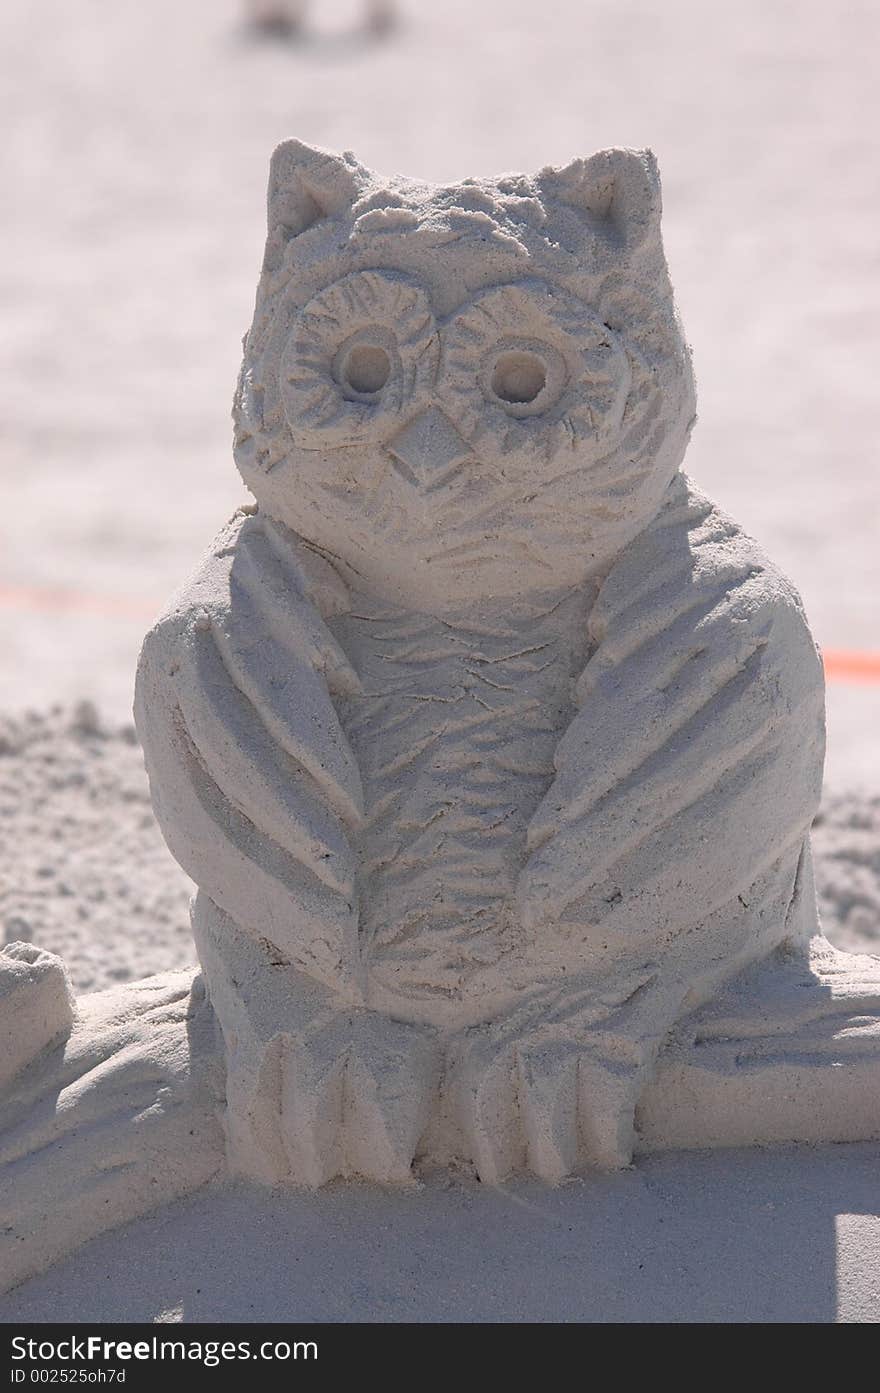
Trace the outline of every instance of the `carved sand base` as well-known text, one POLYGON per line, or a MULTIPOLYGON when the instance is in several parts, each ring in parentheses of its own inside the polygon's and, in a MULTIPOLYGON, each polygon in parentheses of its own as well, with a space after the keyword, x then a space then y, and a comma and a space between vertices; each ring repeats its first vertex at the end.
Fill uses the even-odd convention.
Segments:
MULTIPOLYGON (((578 1136, 578 1072, 564 1057, 540 1076, 521 1064, 502 1086, 489 1089, 496 1105, 492 1141, 462 1152, 462 1137, 472 1136, 474 1091, 455 1057, 443 1063, 426 1031, 369 1013, 328 1011, 313 997, 306 1021, 249 1053, 244 1036, 230 1061, 226 1159, 221 1125, 223 1073, 218 1031, 197 975, 175 972, 79 999, 72 1029, 60 961, 23 944, 0 954, 0 1032, 10 1020, 30 1021, 33 1056, 0 1093, 0 1268, 4 1290, 48 1266, 88 1239, 231 1171, 253 1173, 259 1163, 263 1180, 315 1186, 337 1175, 361 1175, 386 1183, 412 1183, 412 1170, 456 1159, 473 1164, 482 1180, 501 1181, 500 1158, 554 1181, 563 1166, 585 1170, 591 1139, 583 1139, 573 1158, 559 1140, 578 1136), (256 1079, 259 1084, 246 1107, 242 1091, 256 1079)), ((636 1153, 728 1146, 880 1139, 880 958, 843 954, 816 938, 809 961, 783 956, 741 975, 724 993, 683 1021, 663 1051, 637 1109, 636 1153)))
POLYGON ((194 971, 173 972, 80 998, 73 1015, 60 959, 18 943, 0 952, 0 1040, 4 1043, 10 1021, 21 1039, 25 1020, 30 1023, 31 1060, 25 1066, 20 1058, 14 1079, 0 1079, 0 1285, 3 1290, 42 1270, 90 1238, 204 1185, 225 1168, 222 1123, 223 1072, 214 1018, 194 971))
POLYGON ((813 1143, 871 1140, 880 1137, 880 957, 840 952, 819 936, 811 944, 809 960, 782 957, 736 978, 724 993, 680 1024, 660 1058, 653 1083, 644 1095, 637 1113, 637 1152, 802 1142, 813 1143))

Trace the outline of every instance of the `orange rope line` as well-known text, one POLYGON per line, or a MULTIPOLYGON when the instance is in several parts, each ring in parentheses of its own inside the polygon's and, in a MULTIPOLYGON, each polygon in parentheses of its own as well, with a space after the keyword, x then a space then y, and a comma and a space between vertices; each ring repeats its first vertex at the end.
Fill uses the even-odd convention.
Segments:
POLYGON ((142 597, 90 594, 63 588, 35 587, 17 587, 0 585, 0 607, 48 613, 81 611, 120 617, 145 618, 157 617, 161 610, 161 602, 151 602, 142 597))
POLYGON ((823 657, 825 672, 827 681, 862 683, 880 683, 880 653, 849 650, 824 650, 823 657))
MULTIPOLYGON (((161 613, 161 602, 134 596, 115 596, 84 593, 61 588, 17 587, 0 585, 0 607, 41 612, 87 612, 109 616, 149 620, 161 613)), ((822 652, 827 681, 867 684, 880 683, 880 652, 829 649, 822 652)))

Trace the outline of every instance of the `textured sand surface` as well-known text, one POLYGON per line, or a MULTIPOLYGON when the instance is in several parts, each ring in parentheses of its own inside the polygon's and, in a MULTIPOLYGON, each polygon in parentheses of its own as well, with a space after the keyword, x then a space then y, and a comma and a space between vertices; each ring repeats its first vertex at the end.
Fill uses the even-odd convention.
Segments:
MULTIPOLYGON (((0 925, 4 942, 27 939, 64 957, 77 992, 91 991, 195 962, 187 912, 192 886, 166 850, 151 811, 141 752, 130 725, 103 724, 89 706, 0 721, 0 925)), ((827 936, 841 948, 880 953, 880 794, 828 791, 813 834, 821 915, 827 936)))
POLYGON ((187 917, 191 885, 164 846, 152 814, 141 752, 131 727, 102 727, 89 707, 0 722, 0 916, 3 942, 28 941, 57 952, 68 963, 77 993, 95 990, 195 961, 187 917))
POLYGON ((849 791, 838 793, 827 789, 823 806, 814 825, 813 842, 815 850, 820 911, 827 935, 836 945, 846 950, 880 953, 880 796, 849 791))
POLYGON ((876 1217, 877 1145, 858 1145, 729 1153, 675 1154, 649 1159, 630 1171, 552 1190, 522 1182, 498 1190, 450 1181, 430 1181, 425 1188, 401 1197, 375 1187, 329 1187, 315 1196, 240 1188, 205 1192, 93 1242, 57 1268, 21 1286, 0 1303, 0 1318, 10 1322, 93 1319, 97 1308, 109 1321, 530 1321, 875 1322, 880 1312, 880 1221, 876 1217))

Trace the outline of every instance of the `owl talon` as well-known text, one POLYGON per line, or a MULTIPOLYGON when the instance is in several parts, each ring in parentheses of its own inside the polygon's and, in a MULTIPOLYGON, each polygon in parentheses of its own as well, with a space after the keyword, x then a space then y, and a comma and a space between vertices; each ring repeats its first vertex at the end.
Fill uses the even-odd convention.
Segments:
POLYGON ((466 1152, 472 1160, 480 1179, 486 1184, 499 1184, 512 1173, 522 1169, 525 1162, 525 1146, 517 1108, 516 1060, 513 1050, 494 1052, 490 1042, 481 1040, 470 1044, 455 1071, 452 1088, 466 1152))
POLYGON ((577 1054, 569 1043, 552 1042, 517 1051, 518 1094, 521 1123, 525 1136, 527 1169, 549 1183, 558 1183, 577 1169, 579 1153, 579 1068, 577 1054))
POLYGON ((553 1185, 583 1168, 611 1170, 629 1166, 633 1151, 635 1107, 641 1083, 641 1071, 590 1055, 575 1039, 533 1039, 506 1045, 496 1052, 486 1039, 471 1045, 454 1074, 453 1086, 465 1145, 483 1182, 499 1184, 512 1174, 526 1170, 553 1185))

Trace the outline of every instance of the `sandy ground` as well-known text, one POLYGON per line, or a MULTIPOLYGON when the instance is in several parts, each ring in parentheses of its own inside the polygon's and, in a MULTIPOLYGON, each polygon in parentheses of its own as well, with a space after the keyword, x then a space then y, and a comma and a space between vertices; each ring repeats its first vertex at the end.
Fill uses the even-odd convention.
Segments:
MULTIPOLYGON (((880 10, 873 0, 747 0, 726 9, 692 0, 559 0, 536 11, 534 0, 401 0, 402 24, 382 42, 351 33, 354 1, 314 3, 322 32, 295 46, 253 41, 241 31, 239 0, 6 0, 0 11, 0 173, 6 206, 0 226, 0 713, 0 916, 4 938, 28 937, 64 953, 82 990, 189 960, 185 880, 162 846, 149 811, 139 752, 128 727, 133 670, 141 633, 242 494, 230 457, 229 405, 260 260, 267 154, 287 134, 355 152, 367 164, 438 178, 558 163, 606 144, 652 145, 664 172, 666 247, 699 378, 700 420, 687 463, 696 480, 746 525, 797 582, 823 647, 880 650, 880 484, 876 368, 880 346, 880 91, 876 79, 880 10)), ((566 1189, 535 1222, 543 1202, 526 1189, 483 1210, 470 1196, 435 1194, 403 1218, 380 1196, 281 1201, 256 1208, 242 1196, 204 1197, 135 1230, 145 1257, 143 1302, 119 1278, 126 1248, 108 1238, 15 1297, 14 1315, 142 1313, 230 1319, 307 1308, 310 1290, 325 1318, 540 1312, 597 1319, 616 1310, 767 1319, 867 1319, 880 1263, 869 1153, 837 1150, 794 1163, 657 1162, 582 1199, 566 1189), (198 1273, 211 1261, 208 1217, 261 1233, 281 1223, 279 1256, 297 1276, 276 1300, 248 1236, 241 1283, 197 1300, 198 1273), (731 1185, 748 1213, 739 1243, 725 1214, 731 1185), (374 1234, 383 1234, 387 1274, 368 1267, 374 1234), (490 1234, 514 1213, 523 1217, 506 1246, 490 1234), (320 1235, 328 1223, 344 1234, 325 1254, 320 1235), (450 1245, 428 1241, 449 1218, 450 1245), (647 1242, 644 1276, 634 1257, 647 1242)), ((815 841, 827 931, 843 946, 880 941, 880 685, 830 687, 828 789, 815 841)))
POLYGON ((332 1186, 316 1195, 274 1193, 239 1187, 205 1192, 91 1243, 56 1269, 23 1285, 0 1305, 1 1318, 13 1322, 51 1320, 89 1322, 97 1309, 110 1321, 531 1321, 874 1322, 880 1320, 880 1219, 876 1218, 878 1147, 862 1145, 744 1153, 719 1152, 651 1158, 625 1173, 572 1183, 554 1191, 531 1182, 489 1190, 457 1180, 436 1180, 403 1196, 364 1186, 332 1186))
POLYGON ((187 916, 192 886, 165 847, 152 814, 141 752, 131 726, 103 727, 86 704, 69 711, 18 720, 0 718, 0 941, 30 941, 63 956, 78 994, 196 961, 187 916))

